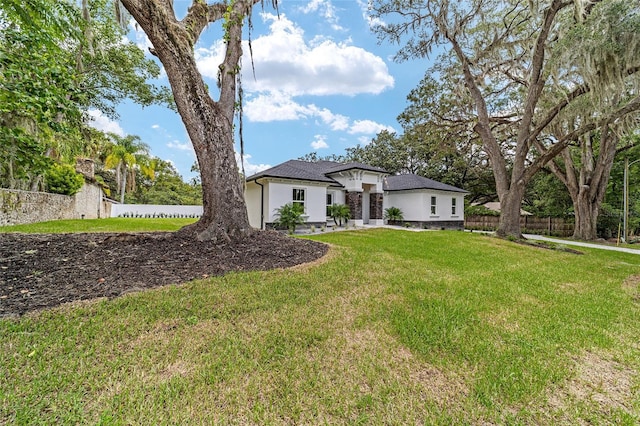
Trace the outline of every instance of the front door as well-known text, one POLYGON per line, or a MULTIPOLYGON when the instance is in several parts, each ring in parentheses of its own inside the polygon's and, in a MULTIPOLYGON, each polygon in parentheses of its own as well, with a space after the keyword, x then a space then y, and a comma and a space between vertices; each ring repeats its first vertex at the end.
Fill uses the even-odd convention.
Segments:
POLYGON ((370 191, 371 185, 363 184, 362 210, 362 214, 363 224, 369 224, 370 218, 370 191))

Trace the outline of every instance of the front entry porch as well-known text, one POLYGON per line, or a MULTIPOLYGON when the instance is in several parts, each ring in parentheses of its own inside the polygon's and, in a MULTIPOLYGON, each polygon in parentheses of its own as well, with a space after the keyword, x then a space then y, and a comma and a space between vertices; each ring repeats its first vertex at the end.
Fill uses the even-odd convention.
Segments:
POLYGON ((380 192, 375 192, 377 185, 362 184, 362 191, 348 191, 345 195, 345 201, 351 212, 351 219, 356 226, 371 225, 379 226, 384 224, 383 209, 383 204, 384 194, 380 192))

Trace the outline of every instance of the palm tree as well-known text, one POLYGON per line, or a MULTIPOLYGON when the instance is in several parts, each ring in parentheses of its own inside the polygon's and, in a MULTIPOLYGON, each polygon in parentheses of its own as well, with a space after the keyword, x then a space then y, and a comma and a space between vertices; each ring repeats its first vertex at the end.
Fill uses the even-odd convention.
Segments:
POLYGON ((347 224, 349 219, 351 218, 350 214, 350 209, 347 205, 343 204, 335 204, 330 207, 330 217, 332 217, 336 225, 342 226, 344 219, 344 223, 347 224))
POLYGON ((136 135, 128 135, 123 137, 109 132, 109 136, 113 143, 109 149, 109 153, 105 160, 105 167, 116 171, 117 190, 120 194, 120 202, 124 204, 124 198, 127 187, 127 176, 131 175, 131 180, 129 184, 129 189, 135 190, 135 166, 144 162, 143 159, 149 155, 149 146, 141 141, 140 137, 136 135))

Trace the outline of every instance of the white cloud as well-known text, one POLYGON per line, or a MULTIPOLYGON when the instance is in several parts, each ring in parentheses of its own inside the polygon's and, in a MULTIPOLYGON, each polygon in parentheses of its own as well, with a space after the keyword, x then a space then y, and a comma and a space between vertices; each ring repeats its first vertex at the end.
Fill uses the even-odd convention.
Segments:
POLYGON ((380 124, 370 120, 355 120, 348 133, 353 134, 366 134, 373 135, 378 133, 384 130, 391 132, 395 132, 395 129, 393 127, 380 124))
POLYGON ((189 142, 182 142, 178 140, 174 140, 169 142, 165 145, 169 148, 174 149, 182 151, 189 151, 193 152, 193 147, 191 143, 189 142))
POLYGON ((251 100, 247 101, 243 109, 245 115, 250 121, 259 122, 284 121, 297 120, 308 116, 308 109, 297 103, 289 96, 280 92, 275 92, 270 94, 261 94, 251 100))
POLYGON ((318 12, 322 17, 326 19, 333 29, 337 31, 345 31, 344 27, 339 25, 339 19, 336 13, 336 8, 330 0, 312 0, 305 6, 298 9, 305 14, 314 13, 318 12))
POLYGON ((291 96, 281 92, 273 92, 268 94, 261 94, 247 102, 244 107, 245 116, 252 122, 290 121, 303 119, 316 118, 320 120, 322 124, 329 126, 331 130, 338 131, 349 129, 349 118, 340 114, 336 114, 325 108, 320 108, 313 104, 306 105, 302 105, 296 102, 291 96))
POLYGON ((153 129, 160 129, 160 126, 157 124, 155 124, 150 127, 153 129))
POLYGON ((125 132, 122 128, 119 123, 113 120, 106 116, 100 111, 95 109, 92 109, 86 112, 91 116, 88 124, 98 130, 108 133, 113 133, 124 138, 125 132))
MULTIPOLYGON (((249 160, 251 159, 251 154, 245 154, 244 157, 244 162, 243 160, 244 165, 245 175, 248 177, 267 169, 271 168, 273 166, 266 164, 251 164, 249 160)), ((240 154, 236 152, 235 154, 236 162, 239 166, 240 162, 240 154)))
POLYGON ((363 19, 367 22, 370 28, 381 27, 386 27, 386 22, 379 18, 371 16, 372 1, 370 0, 367 1, 357 0, 358 5, 359 5, 362 12, 363 19))
MULTIPOLYGON (((304 39, 304 31, 283 14, 279 16, 263 12, 262 16, 265 22, 270 22, 269 33, 252 40, 253 60, 256 78, 254 80, 250 54, 243 56, 244 89, 248 92, 285 92, 293 96, 308 95, 345 95, 352 96, 363 93, 378 94, 394 86, 394 81, 385 63, 381 58, 362 48, 350 45, 348 40, 340 43, 319 36, 308 42, 304 39)), ((220 40, 208 47, 199 46, 196 50, 196 59, 200 72, 208 78, 217 79, 218 67, 222 61, 224 53, 224 45, 220 40)))
POLYGON ((314 150, 325 149, 329 148, 329 146, 326 141, 326 136, 322 135, 315 135, 315 140, 310 144, 311 146, 314 150))
MULTIPOLYGON (((263 13, 263 19, 267 22, 271 21, 269 34, 259 37, 253 41, 253 45, 256 79, 245 78, 246 89, 257 91, 282 91, 295 95, 354 95, 364 93, 378 94, 394 85, 394 79, 389 73, 387 66, 381 58, 362 48, 350 45, 347 41, 339 43, 323 38, 317 38, 308 43, 304 40, 304 31, 282 14, 279 19, 274 14, 263 13)), ((244 66, 244 70, 251 70, 248 54, 244 66)))
POLYGON ((369 136, 361 136, 357 138, 357 139, 360 145, 368 145, 370 142, 371 144, 372 138, 369 136))
POLYGON ((197 47, 194 52, 197 65, 199 70, 203 76, 216 80, 217 80, 219 65, 223 62, 224 58, 225 46, 222 40, 218 40, 208 48, 204 47, 197 47))
POLYGON ((145 54, 150 54, 149 49, 153 47, 153 46, 146 34, 133 18, 129 22, 129 29, 133 32, 134 38, 134 42, 139 48, 145 52, 145 54))

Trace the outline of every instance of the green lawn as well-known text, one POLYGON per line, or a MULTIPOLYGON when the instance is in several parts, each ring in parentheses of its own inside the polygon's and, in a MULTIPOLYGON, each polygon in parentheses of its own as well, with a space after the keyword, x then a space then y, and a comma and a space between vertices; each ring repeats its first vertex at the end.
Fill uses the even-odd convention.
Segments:
POLYGON ((45 312, 15 320, 0 320, 0 423, 31 424, 501 424, 638 424, 640 420, 640 289, 640 255, 584 249, 584 256, 535 248, 473 233, 453 232, 413 232, 379 229, 318 234, 310 238, 333 244, 329 255, 317 264, 286 270, 234 274, 45 312))
POLYGON ((196 221, 198 219, 178 219, 156 218, 108 218, 105 219, 62 220, 35 223, 31 224, 8 226, 0 227, 0 233, 13 232, 38 233, 60 233, 83 232, 135 232, 158 231, 175 231, 183 227, 196 221))

